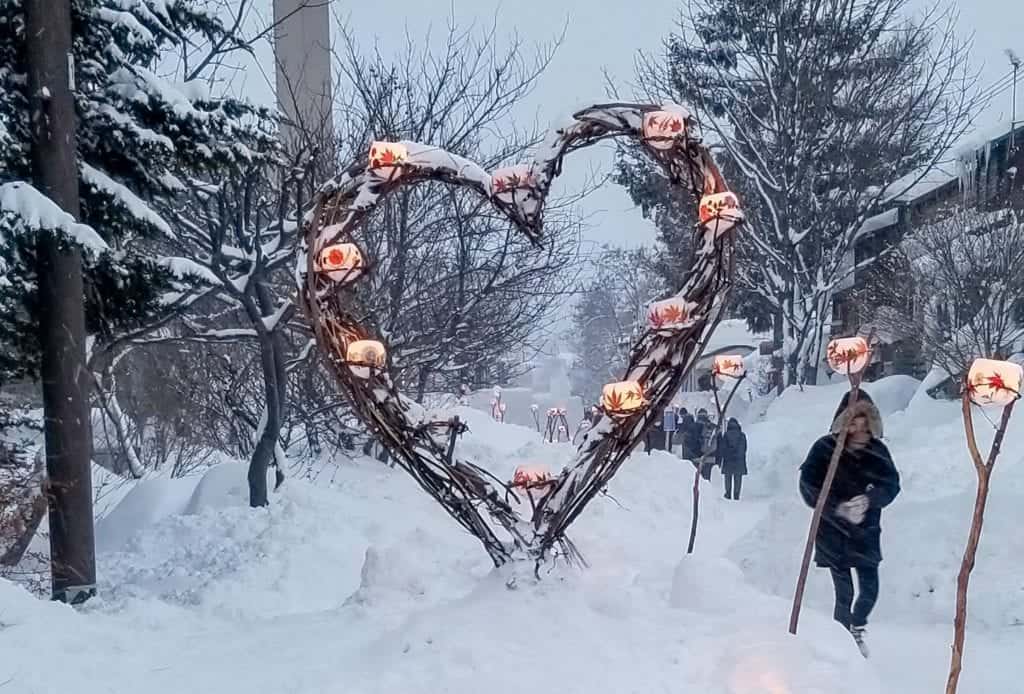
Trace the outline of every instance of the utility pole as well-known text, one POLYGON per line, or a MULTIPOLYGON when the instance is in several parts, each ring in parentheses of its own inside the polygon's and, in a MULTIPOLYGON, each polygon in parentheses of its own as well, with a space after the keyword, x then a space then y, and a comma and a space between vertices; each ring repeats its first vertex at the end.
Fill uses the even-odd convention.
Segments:
POLYGON ((1014 151, 1016 123, 1017 88, 1018 74, 1022 62, 1021 58, 1011 49, 1006 49, 1006 53, 1010 61, 1013 72, 1012 76, 1011 117, 1010 151, 1014 151))
MULTIPOLYGON (((52 587, 52 599, 77 605, 95 594, 95 559, 91 475, 91 434, 85 366, 85 328, 81 250, 60 243, 55 232, 40 232, 37 248, 44 416, 52 587)), ((27 0, 25 4, 25 29, 31 113, 33 184, 66 212, 77 219, 80 213, 76 140, 76 117, 73 96, 73 59, 71 51, 71 0, 27 0)))

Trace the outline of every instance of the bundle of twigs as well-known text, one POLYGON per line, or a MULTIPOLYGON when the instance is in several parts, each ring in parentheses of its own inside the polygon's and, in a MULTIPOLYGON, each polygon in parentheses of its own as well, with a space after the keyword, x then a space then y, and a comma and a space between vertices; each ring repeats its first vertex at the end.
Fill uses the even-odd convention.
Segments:
MULTIPOLYGON (((401 466, 465 528, 481 540, 496 566, 518 556, 531 556, 540 563, 557 548, 571 559, 579 556, 566 538, 566 530, 592 498, 601 493, 680 387, 721 316, 733 271, 733 234, 729 231, 742 215, 734 208, 710 214, 696 228, 695 259, 676 296, 689 306, 687 320, 668 329, 651 328, 634 344, 624 380, 637 381, 644 389, 645 406, 629 413, 603 414, 584 435, 574 462, 564 469, 538 501, 528 523, 510 504, 511 486, 476 466, 454 457, 454 439, 464 427, 456 420, 431 420, 424 408, 399 393, 385 366, 353 368, 346 351, 353 341, 371 338, 374 332, 360 307, 353 281, 333 279, 316 264, 320 253, 331 244, 359 244, 359 229, 383 198, 399 189, 434 180, 476 191, 500 211, 538 247, 543 241, 543 205, 567 154, 612 137, 634 138, 660 163, 681 194, 697 199, 728 190, 707 148, 700 142, 695 121, 679 107, 633 104, 607 104, 577 112, 567 126, 554 130, 531 164, 493 177, 471 161, 432 147, 412 142, 393 143, 400 149, 397 159, 360 161, 324 186, 306 223, 306 255, 295 271, 305 310, 319 346, 359 417, 391 452, 401 466), (654 114, 678 118, 679 133, 652 138, 644 120, 654 114), (508 534, 508 540, 499 540, 494 523, 508 534)), ((372 257, 357 271, 360 277, 373 270, 372 257)))

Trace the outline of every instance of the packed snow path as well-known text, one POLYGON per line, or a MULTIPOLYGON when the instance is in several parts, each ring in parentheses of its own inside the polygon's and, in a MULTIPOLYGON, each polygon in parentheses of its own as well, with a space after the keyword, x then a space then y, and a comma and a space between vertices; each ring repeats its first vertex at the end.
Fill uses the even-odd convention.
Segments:
MULTIPOLYGON (((697 694, 924 694, 942 690, 949 652, 952 581, 968 518, 959 502, 936 496, 939 486, 962 482, 950 472, 925 491, 923 466, 954 465, 949 459, 911 457, 907 443, 922 435, 890 417, 894 453, 912 486, 886 522, 882 597, 871 624, 872 660, 863 661, 849 636, 829 620, 830 586, 825 572, 813 571, 798 638, 786 634, 789 599, 809 514, 790 488, 806 437, 822 428, 820 421, 800 421, 799 407, 812 407, 813 392, 800 401, 780 399, 764 422, 747 428, 755 455, 742 502, 723 500, 719 476, 703 486, 701 524, 694 556, 684 557, 689 522, 692 467, 664 453, 636 454, 603 499, 580 521, 573 535, 592 567, 585 573, 557 567, 537 585, 528 566, 516 575, 516 589, 505 587, 515 568, 496 574, 473 538, 464 535, 402 474, 370 461, 325 468, 317 484, 291 479, 266 511, 244 507, 244 468, 230 465, 212 469, 202 480, 146 481, 98 526, 103 596, 80 611, 36 600, 9 583, 0 583, 0 693, 49 694, 73 689, 84 694, 375 693, 510 693, 542 688, 560 692, 693 692, 697 694), (933 521, 940 509, 951 519, 944 525, 933 521)), ((992 620, 1012 618, 1024 592, 1010 552, 1019 552, 1018 529, 1003 522, 1019 490, 1014 471, 1004 468, 1003 507, 994 505, 972 594, 972 616, 962 689, 971 692, 1017 692, 1014 656, 1024 647, 1024 631, 992 620)), ((507 473, 523 461, 557 463, 570 455, 569 447, 541 444, 536 433, 471 414, 473 434, 462 444, 492 469, 507 473)), ((955 437, 947 420, 941 436, 955 437)))

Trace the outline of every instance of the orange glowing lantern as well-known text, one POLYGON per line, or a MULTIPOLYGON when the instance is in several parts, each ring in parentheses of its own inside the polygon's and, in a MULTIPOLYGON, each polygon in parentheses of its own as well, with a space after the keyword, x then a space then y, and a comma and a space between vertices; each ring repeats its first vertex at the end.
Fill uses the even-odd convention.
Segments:
POLYGON ((624 381, 605 385, 602 391, 602 406, 607 414, 617 416, 627 416, 636 412, 643 408, 646 403, 642 387, 637 381, 624 381))
POLYGON ((495 170, 492 174, 492 195, 502 201, 508 203, 513 202, 517 196, 517 191, 530 191, 536 187, 536 179, 529 164, 520 164, 495 170))
POLYGON ((317 270, 338 282, 350 282, 362 275, 365 267, 362 254, 357 245, 350 243, 338 243, 325 246, 320 252, 318 256, 317 270))
POLYGON ((860 373, 867 365, 869 358, 869 347, 867 341, 861 337, 835 339, 829 342, 826 355, 830 367, 836 372, 848 374, 860 373))
POLYGON ((975 404, 983 406, 1005 406, 1019 398, 1024 372, 1021 365, 1005 361, 986 359, 977 359, 972 363, 968 376, 968 392, 971 399, 975 404))
POLYGON ((537 464, 535 465, 523 465, 516 468, 513 478, 513 487, 528 488, 550 484, 553 482, 549 469, 543 465, 537 464))
POLYGON ((396 168, 409 163, 408 148, 401 143, 382 141, 373 141, 369 153, 369 168, 385 174, 396 172, 396 168))
POLYGON ((741 209, 736 195, 729 191, 704 195, 701 199, 699 207, 699 216, 700 224, 717 236, 726 233, 744 219, 744 214, 741 209))
POLYGON ((648 309, 648 321, 651 328, 655 330, 669 330, 683 327, 690 322, 692 308, 695 304, 676 297, 652 303, 648 309))
POLYGON ((368 378, 372 370, 380 370, 384 368, 386 363, 386 351, 381 342, 373 340, 357 340, 349 343, 346 352, 346 362, 354 374, 361 378, 368 378))
POLYGON ((737 355, 718 355, 714 357, 713 368, 713 375, 720 377, 726 377, 739 379, 745 375, 745 366, 742 357, 737 355))
POLYGON ((672 148, 677 140, 685 137, 687 128, 686 124, 691 115, 684 109, 678 105, 661 110, 653 111, 644 114, 642 126, 642 136, 646 143, 657 150, 668 150, 672 148))

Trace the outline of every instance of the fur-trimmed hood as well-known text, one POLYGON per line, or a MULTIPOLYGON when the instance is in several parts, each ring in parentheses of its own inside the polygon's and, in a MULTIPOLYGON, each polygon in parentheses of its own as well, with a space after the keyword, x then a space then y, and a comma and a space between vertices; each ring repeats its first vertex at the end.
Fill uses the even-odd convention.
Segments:
MULTIPOLYGON (((879 440, 883 438, 883 422, 879 411, 869 396, 861 390, 851 412, 851 419, 860 416, 865 417, 872 437, 879 440)), ((829 432, 836 436, 840 430, 840 422, 843 414, 848 407, 849 394, 840 403, 829 432)))

